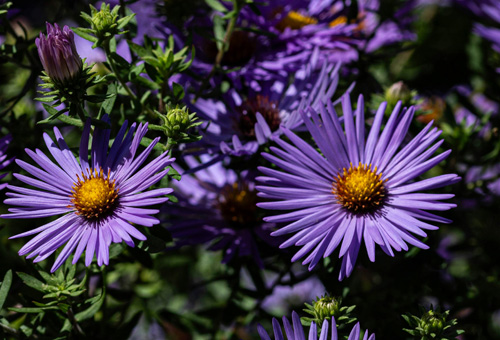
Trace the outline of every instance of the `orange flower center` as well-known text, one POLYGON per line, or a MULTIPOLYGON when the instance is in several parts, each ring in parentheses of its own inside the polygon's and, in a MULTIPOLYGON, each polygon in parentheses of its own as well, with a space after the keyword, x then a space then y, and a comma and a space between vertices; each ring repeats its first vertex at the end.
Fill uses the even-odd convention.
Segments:
POLYGON ((96 219, 101 218, 112 212, 116 206, 118 195, 118 189, 115 188, 115 181, 109 182, 109 169, 107 176, 103 175, 102 167, 99 172, 95 170, 88 175, 82 172, 82 178, 77 175, 78 180, 72 188, 71 203, 73 205, 67 206, 76 209, 76 213, 83 216, 88 219, 96 219))
POLYGON ((308 25, 315 24, 318 22, 315 18, 308 16, 303 15, 298 12, 294 11, 290 11, 285 18, 280 21, 276 27, 281 31, 283 31, 287 28, 294 30, 300 29, 308 25))
POLYGON ((382 173, 377 174, 377 170, 376 166, 372 171, 372 166, 359 163, 358 167, 353 167, 352 162, 349 169, 344 168, 342 172, 339 172, 332 185, 332 193, 336 196, 337 202, 350 211, 355 212, 363 213, 372 211, 380 206, 386 194, 384 183, 385 181, 381 179, 382 173))
POLYGON ((234 183, 231 185, 227 185, 222 189, 217 206, 220 211, 223 218, 231 225, 236 228, 241 228, 254 225, 258 220, 256 215, 258 198, 255 191, 250 189, 247 184, 242 184, 234 183))

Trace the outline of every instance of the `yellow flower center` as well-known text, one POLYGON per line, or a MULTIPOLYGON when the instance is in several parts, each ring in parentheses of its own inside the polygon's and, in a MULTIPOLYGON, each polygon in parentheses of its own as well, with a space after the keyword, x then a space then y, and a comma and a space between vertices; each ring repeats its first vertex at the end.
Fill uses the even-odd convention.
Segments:
POLYGON ((345 16, 340 16, 338 17, 329 23, 329 27, 333 27, 339 25, 348 23, 347 22, 347 17, 345 16))
POLYGON ((303 28, 303 27, 311 24, 315 24, 318 22, 315 18, 303 15, 295 11, 290 11, 285 18, 280 21, 276 27, 283 32, 287 28, 294 30, 303 28))
POLYGON ((250 189, 247 184, 242 184, 234 183, 231 185, 226 185, 222 190, 217 203, 217 207, 220 211, 223 218, 231 225, 236 228, 242 228, 253 225, 257 222, 256 212, 257 210, 256 203, 259 201, 255 191, 250 189))
POLYGON ((76 209, 76 213, 83 216, 88 219, 98 219, 112 212, 116 205, 118 196, 118 189, 115 188, 115 181, 109 182, 109 169, 107 176, 104 176, 102 167, 99 172, 96 170, 89 175, 82 173, 82 178, 77 175, 78 181, 72 188, 71 201, 73 205, 67 206, 76 209))
POLYGON ((342 172, 339 172, 332 185, 332 193, 337 197, 337 202, 350 211, 360 213, 370 212, 379 207, 385 197, 386 191, 384 185, 385 181, 381 179, 382 173, 377 174, 377 170, 376 166, 372 171, 372 166, 359 163, 358 167, 353 167, 352 162, 349 169, 344 168, 342 172))

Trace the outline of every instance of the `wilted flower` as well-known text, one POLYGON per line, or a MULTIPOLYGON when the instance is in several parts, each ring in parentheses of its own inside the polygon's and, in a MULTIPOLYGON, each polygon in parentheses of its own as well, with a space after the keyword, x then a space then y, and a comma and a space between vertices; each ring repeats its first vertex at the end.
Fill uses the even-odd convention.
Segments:
POLYGON ((46 22, 47 34, 45 37, 41 32, 39 37, 35 41, 40 59, 46 73, 52 80, 61 84, 72 80, 79 75, 82 70, 83 64, 81 59, 77 52, 74 40, 74 35, 68 26, 64 26, 62 31, 57 24, 52 25, 46 22))
MULTIPOLYGON (((283 327, 285 330, 286 339, 283 335, 282 328, 279 322, 273 317, 273 323, 274 339, 280 339, 297 340, 301 339, 305 340, 303 327, 302 327, 300 319, 297 313, 293 311, 292 316, 292 320, 293 324, 291 325, 286 317, 283 317, 283 327)), ((330 324, 328 320, 324 321, 321 327, 320 340, 338 340, 339 338, 337 332, 336 322, 333 316, 330 324), (331 330, 329 326, 331 323, 331 330)), ((312 322, 310 326, 307 339, 310 340, 318 340, 318 332, 316 323, 312 322)), ((352 329, 347 340, 359 340, 360 336, 360 325, 358 322, 352 329)), ((270 336, 260 324, 258 327, 258 332, 262 340, 271 340, 270 336)), ((363 340, 375 340, 375 334, 369 335, 368 331, 364 332, 363 340)))
MULTIPOLYGON (((162 179, 169 170, 163 170, 175 160, 168 157, 167 152, 162 154, 143 167, 142 165, 160 138, 155 139, 143 152, 136 157, 136 153, 140 142, 147 132, 147 125, 139 124, 135 137, 136 123, 132 124, 126 135, 127 123, 122 125, 108 153, 108 145, 110 138, 110 130, 96 127, 93 134, 90 163, 88 152, 89 135, 91 127, 89 119, 85 125, 80 145, 78 162, 71 152, 59 130, 55 126, 54 131, 56 142, 51 139, 48 134, 44 134, 45 143, 56 162, 51 161, 41 150, 32 151, 27 149, 28 155, 38 164, 39 168, 17 159, 17 164, 35 178, 19 174, 13 174, 17 179, 37 189, 32 189, 10 185, 8 196, 4 203, 17 206, 9 209, 9 214, 2 215, 3 218, 39 218, 64 214, 61 218, 34 229, 12 237, 15 238, 38 234, 19 250, 19 255, 29 254, 27 258, 36 257, 33 262, 38 262, 47 258, 61 246, 66 244, 53 265, 51 271, 55 271, 70 255, 74 251, 73 263, 77 262, 86 248, 85 265, 90 266, 95 252, 98 265, 109 264, 109 244, 123 242, 131 246, 135 246, 131 236, 142 241, 147 238, 130 223, 151 227, 160 222, 150 215, 156 214, 159 210, 139 208, 165 202, 169 199, 163 196, 173 192, 169 187, 147 191, 148 188, 162 179)), ((110 122, 106 115, 102 121, 110 122)))
POLYGON ((424 221, 447 223, 452 222, 424 210, 448 210, 456 204, 439 202, 455 196, 451 194, 426 194, 419 191, 437 188, 457 182, 460 178, 452 173, 414 182, 418 177, 446 158, 451 150, 430 158, 443 142, 433 144, 441 132, 429 124, 414 138, 402 147, 414 113, 414 108, 402 111, 400 102, 390 116, 381 135, 379 135, 385 109, 385 103, 379 107, 366 142, 363 97, 358 100, 356 113, 353 115, 349 96, 345 95, 342 101, 345 130, 331 103, 319 113, 309 109, 310 118, 302 112, 307 127, 319 148, 319 152, 286 128, 281 128, 293 145, 278 138, 274 140, 281 148, 270 148, 278 157, 266 153, 262 154, 264 158, 286 171, 281 172, 274 169, 259 167, 266 177, 256 178, 265 185, 257 186, 262 198, 279 201, 258 203, 260 207, 273 210, 292 210, 292 212, 264 218, 267 222, 289 222, 271 235, 282 235, 297 232, 280 247, 303 246, 291 260, 295 261, 309 253, 302 264, 309 264, 310 271, 323 258, 327 257, 340 245, 339 257, 343 257, 339 279, 349 276, 353 269, 363 239, 371 262, 375 260, 375 244, 379 245, 387 254, 394 256, 393 248, 397 251, 408 250, 407 242, 422 249, 429 248, 410 233, 426 238, 425 230, 434 230, 439 228, 424 221))

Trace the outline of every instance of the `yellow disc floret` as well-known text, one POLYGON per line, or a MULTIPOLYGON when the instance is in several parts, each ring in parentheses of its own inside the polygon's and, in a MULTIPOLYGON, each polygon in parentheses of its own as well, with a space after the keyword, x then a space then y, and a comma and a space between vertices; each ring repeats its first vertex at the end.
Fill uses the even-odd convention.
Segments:
POLYGON ((277 26, 278 30, 284 31, 287 27, 293 30, 300 29, 308 25, 315 24, 318 22, 315 18, 303 15, 298 12, 294 11, 290 11, 285 18, 280 21, 277 26))
POLYGON ((82 178, 77 175, 78 180, 72 188, 72 193, 71 198, 72 205, 68 206, 75 208, 77 214, 89 219, 98 219, 110 213, 116 206, 118 194, 118 189, 115 188, 115 181, 109 181, 109 170, 107 176, 104 176, 102 168, 99 171, 95 170, 89 174, 82 173, 82 178))
POLYGON ((372 171, 372 166, 359 163, 358 167, 353 167, 352 162, 349 169, 344 168, 342 172, 339 172, 332 185, 332 193, 336 196, 337 202, 350 211, 360 213, 370 212, 379 207, 385 197, 386 191, 384 185, 384 181, 381 173, 377 174, 377 170, 376 166, 372 171))
POLYGON ((346 24, 347 22, 347 17, 345 16, 340 16, 338 17, 329 23, 329 27, 334 27, 340 25, 346 24))
POLYGON ((216 205, 222 216, 229 224, 235 228, 243 228, 247 226, 253 226, 258 221, 256 214, 257 209, 256 204, 258 201, 255 190, 249 188, 248 184, 244 183, 236 183, 231 184, 233 185, 228 184, 222 189, 216 205))

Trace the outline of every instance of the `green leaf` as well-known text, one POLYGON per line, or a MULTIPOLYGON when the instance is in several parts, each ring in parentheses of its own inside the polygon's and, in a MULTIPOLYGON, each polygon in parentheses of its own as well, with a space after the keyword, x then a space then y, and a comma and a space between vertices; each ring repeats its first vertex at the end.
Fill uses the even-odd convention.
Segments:
POLYGON ((118 25, 117 27, 119 30, 125 27, 135 15, 135 13, 134 13, 130 15, 120 19, 117 21, 118 25))
POLYGON ((39 313, 46 310, 56 310, 60 309, 56 306, 50 306, 46 307, 30 307, 18 308, 12 307, 8 308, 8 310, 20 313, 39 313))
POLYGON ((156 90, 160 89, 161 87, 160 85, 146 78, 138 76, 135 80, 134 78, 134 82, 144 86, 151 89, 156 90))
POLYGON ((95 43, 99 40, 98 39, 97 37, 91 35, 85 31, 86 30, 78 27, 72 27, 73 32, 84 39, 89 41, 95 43))
MULTIPOLYGON (((101 105, 101 107, 100 111, 102 111, 109 115, 111 112, 115 103, 117 95, 117 87, 115 83, 113 83, 108 86, 106 97, 107 97, 101 105)), ((98 117, 101 117, 101 112, 100 112, 98 117)))
POLYGON ((25 273, 19 272, 15 273, 19 276, 26 285, 37 290, 41 292, 45 292, 45 289, 46 285, 39 280, 25 273))
POLYGON ((79 322, 86 320, 94 316, 99 310, 103 303, 105 296, 105 292, 102 292, 99 296, 91 298, 92 299, 87 300, 87 302, 91 302, 92 304, 90 307, 83 311, 76 314, 75 315, 75 319, 79 322))
POLYGON ((205 0, 206 3, 212 8, 217 11, 225 13, 226 11, 227 13, 227 8, 220 3, 219 1, 215 0, 205 0))
MULTIPOLYGON (((72 125, 78 127, 83 127, 83 122, 79 119, 74 118, 66 116, 67 115, 59 115, 57 118, 61 121, 69 125, 72 125)), ((38 122, 41 123, 43 122, 38 122)))
POLYGON ((215 43, 216 41, 217 48, 220 52, 224 47, 224 42, 223 44, 225 32, 224 25, 224 21, 221 16, 215 15, 213 19, 214 29, 215 43))
POLYGON ((103 95, 99 94, 97 95, 87 95, 85 96, 85 100, 86 100, 93 103, 98 103, 102 102, 106 99, 106 95, 103 95))
POLYGON ((92 22, 92 17, 88 14, 84 12, 81 12, 80 16, 90 24, 92 24, 93 20, 92 22))
POLYGON ((183 99, 185 94, 184 91, 183 86, 175 82, 173 82, 172 85, 173 89, 173 93, 175 97, 179 100, 181 100, 183 99))
POLYGON ((12 281, 12 270, 8 270, 4 277, 3 281, 0 288, 0 308, 1 310, 6 299, 8 292, 9 292, 12 281))
POLYGON ((178 171, 174 168, 170 166, 169 168, 168 175, 174 179, 177 179, 175 180, 179 181, 181 180, 181 176, 178 171))
POLYGON ((150 55, 151 54, 149 50, 142 46, 134 43, 133 42, 128 40, 127 42, 131 50, 135 53, 140 57, 142 58, 150 55))
MULTIPOLYGON (((153 140, 149 138, 145 137, 143 137, 140 143, 142 146, 147 147, 153 142, 153 140)), ((152 148, 154 149, 162 152, 166 151, 165 148, 165 146, 160 143, 158 143, 152 148)))
POLYGON ((47 97, 43 97, 35 98, 35 100, 42 102, 52 102, 57 99, 57 96, 51 96, 47 97))

